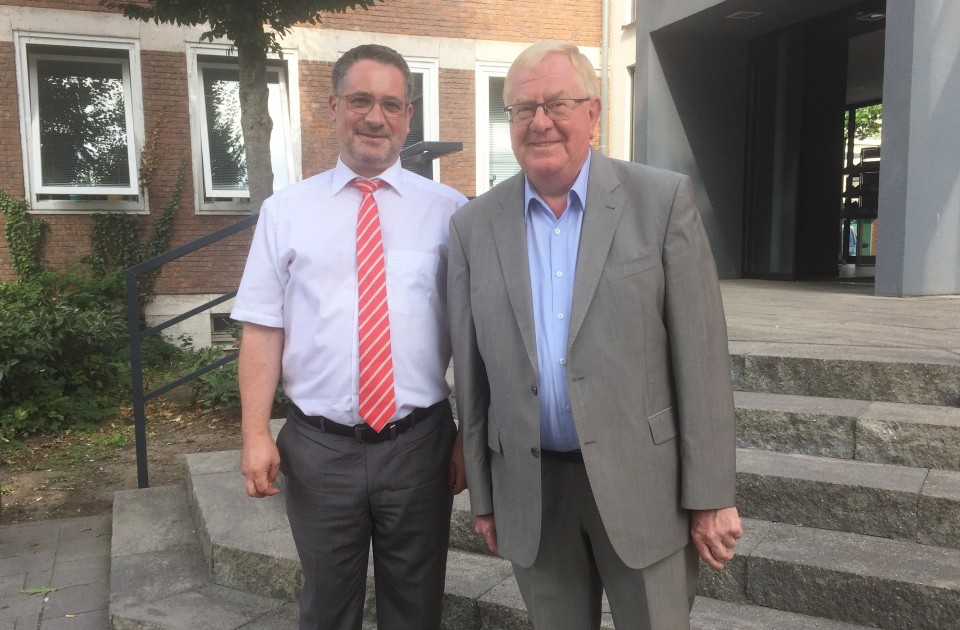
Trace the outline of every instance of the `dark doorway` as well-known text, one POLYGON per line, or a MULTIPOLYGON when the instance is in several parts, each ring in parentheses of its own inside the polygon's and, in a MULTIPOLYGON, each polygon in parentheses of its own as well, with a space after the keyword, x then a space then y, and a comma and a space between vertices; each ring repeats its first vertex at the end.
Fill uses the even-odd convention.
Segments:
MULTIPOLYGON (((869 263, 859 248, 875 233, 875 218, 852 214, 852 174, 870 165, 849 160, 850 146, 844 139, 850 128, 845 122, 853 86, 862 91, 861 78, 851 76, 850 68, 864 66, 864 59, 852 64, 850 54, 863 55, 864 51, 850 47, 852 39, 883 28, 884 1, 870 0, 751 40, 749 53, 750 83, 746 161, 743 276, 753 278, 801 279, 836 278, 841 264, 848 261, 850 238, 857 240, 856 263, 869 263)), ((868 63, 880 66, 878 95, 882 94, 882 42, 879 53, 867 50, 868 63)), ((855 180, 859 187, 867 182, 863 175, 855 180)), ((870 243, 875 256, 875 240, 870 243)))

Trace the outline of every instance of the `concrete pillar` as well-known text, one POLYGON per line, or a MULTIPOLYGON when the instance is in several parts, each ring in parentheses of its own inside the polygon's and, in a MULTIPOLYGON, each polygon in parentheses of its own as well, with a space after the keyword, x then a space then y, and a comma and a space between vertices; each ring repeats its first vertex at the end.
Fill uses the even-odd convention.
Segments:
POLYGON ((960 4, 952 0, 896 0, 887 2, 884 83, 883 152, 881 165, 876 283, 876 295, 900 296, 946 294, 960 294, 960 136, 957 132, 960 127, 960 4))

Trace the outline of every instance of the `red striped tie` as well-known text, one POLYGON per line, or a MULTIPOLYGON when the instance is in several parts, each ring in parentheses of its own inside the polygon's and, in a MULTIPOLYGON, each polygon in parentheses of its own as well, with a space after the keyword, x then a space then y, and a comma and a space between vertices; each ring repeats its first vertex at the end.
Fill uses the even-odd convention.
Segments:
POLYGON ((386 183, 378 179, 369 180, 357 178, 349 183, 362 192, 357 229, 357 249, 359 334, 359 411, 361 418, 378 433, 396 412, 396 404, 387 298, 386 277, 379 211, 373 192, 386 183))

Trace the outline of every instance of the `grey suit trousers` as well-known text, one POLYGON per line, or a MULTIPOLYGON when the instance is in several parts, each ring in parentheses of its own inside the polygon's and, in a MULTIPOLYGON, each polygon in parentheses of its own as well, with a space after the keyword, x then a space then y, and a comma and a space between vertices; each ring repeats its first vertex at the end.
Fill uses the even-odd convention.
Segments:
POLYGON ((692 543, 642 569, 633 569, 624 564, 612 546, 604 528, 583 464, 542 459, 543 522, 538 556, 533 565, 527 568, 514 564, 514 573, 535 630, 587 630, 599 628, 601 620, 601 595, 606 592, 615 626, 619 630, 689 630, 689 614, 696 593, 698 566, 697 556, 692 543))
POLYGON ((452 502, 447 466, 456 432, 449 405, 444 405, 429 418, 391 441, 366 445, 348 437, 325 433, 290 414, 277 440, 285 482, 287 513, 305 577, 300 599, 300 630, 360 630, 362 621, 369 548, 373 545, 378 628, 382 630, 432 630, 439 629, 452 502))

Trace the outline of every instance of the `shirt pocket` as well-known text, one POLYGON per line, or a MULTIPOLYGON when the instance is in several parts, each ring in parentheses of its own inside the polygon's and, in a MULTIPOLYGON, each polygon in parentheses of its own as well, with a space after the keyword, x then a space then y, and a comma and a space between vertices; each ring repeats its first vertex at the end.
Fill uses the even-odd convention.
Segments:
POLYGON ((387 254, 386 268, 389 311, 404 315, 419 316, 427 312, 436 286, 436 276, 439 263, 439 256, 423 252, 390 250, 387 254))

